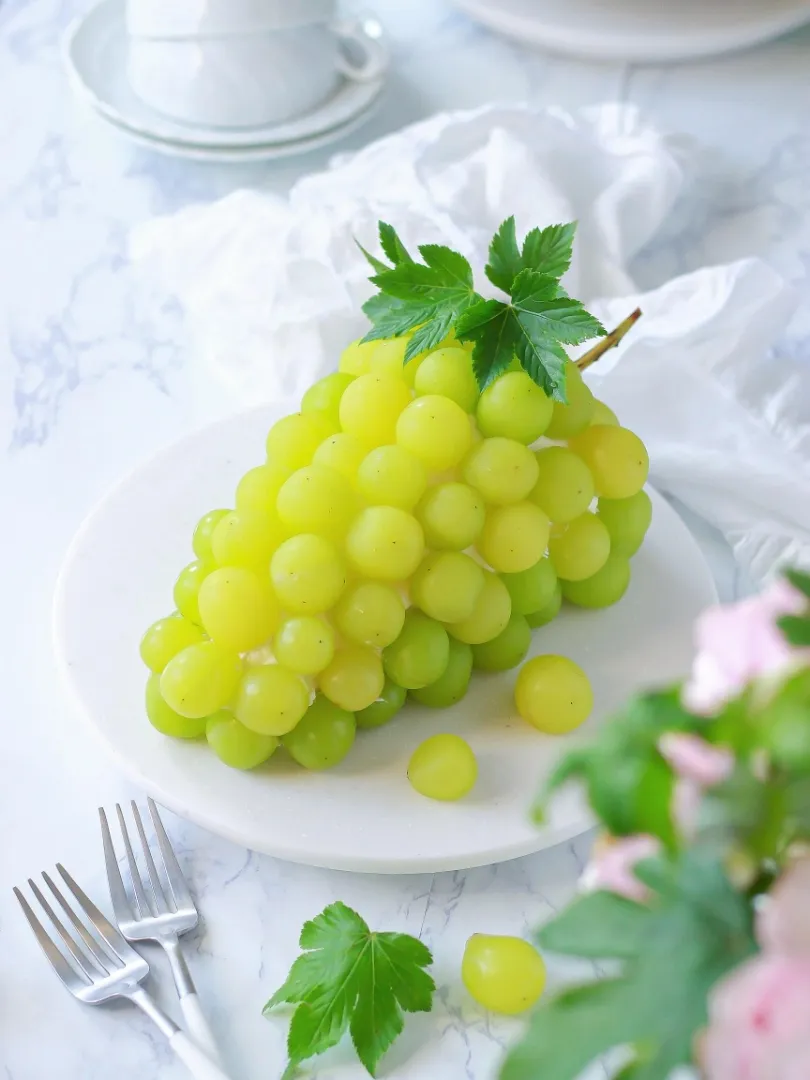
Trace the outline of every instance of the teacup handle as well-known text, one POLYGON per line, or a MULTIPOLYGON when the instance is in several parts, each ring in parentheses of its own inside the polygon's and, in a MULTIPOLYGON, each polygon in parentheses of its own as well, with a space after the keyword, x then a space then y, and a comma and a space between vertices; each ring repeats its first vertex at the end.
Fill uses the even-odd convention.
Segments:
POLYGON ((364 29, 361 21, 342 21, 333 25, 333 31, 341 42, 349 42, 358 47, 365 57, 360 65, 353 64, 345 54, 339 53, 337 59, 337 68, 344 76, 359 82, 371 81, 380 77, 388 66, 388 52, 381 40, 371 37, 364 29))

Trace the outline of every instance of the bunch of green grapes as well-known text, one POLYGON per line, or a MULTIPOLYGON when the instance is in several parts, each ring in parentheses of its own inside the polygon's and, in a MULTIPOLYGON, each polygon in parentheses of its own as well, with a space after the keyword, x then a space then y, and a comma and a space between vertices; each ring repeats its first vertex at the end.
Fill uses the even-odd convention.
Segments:
MULTIPOLYGON (((350 751, 358 730, 379 727, 392 719, 409 698, 432 709, 457 704, 466 694, 474 670, 498 672, 521 664, 529 650, 532 629, 552 621, 564 601, 584 607, 599 608, 620 600, 629 583, 631 559, 650 524, 650 500, 643 489, 649 465, 644 447, 589 390, 573 362, 568 365, 567 404, 553 403, 523 370, 508 370, 479 393, 468 348, 452 339, 405 364, 406 338, 348 346, 336 371, 307 390, 299 412, 275 422, 266 439, 267 458, 240 478, 232 507, 210 511, 199 521, 192 537, 194 560, 181 571, 174 588, 175 611, 146 630, 140 653, 150 671, 146 694, 146 713, 158 732, 181 739, 205 737, 214 753, 232 768, 253 769, 282 746, 306 769, 329 769, 350 751)), ((424 747, 412 770, 434 797, 444 775, 475 777, 465 748, 444 739, 441 760, 424 747)), ((555 721, 532 710, 532 695, 567 691, 572 675, 554 662, 520 684, 520 712, 543 730, 554 730, 555 721)))

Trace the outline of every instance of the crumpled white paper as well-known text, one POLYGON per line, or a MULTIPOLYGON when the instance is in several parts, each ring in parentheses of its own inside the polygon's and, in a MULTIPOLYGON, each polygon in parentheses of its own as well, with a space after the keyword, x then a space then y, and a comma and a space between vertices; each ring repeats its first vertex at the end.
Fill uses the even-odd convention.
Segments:
POLYGON ((634 254, 654 237, 684 183, 675 142, 644 125, 634 109, 607 105, 572 116, 559 110, 509 106, 438 115, 334 161, 330 170, 300 180, 286 201, 253 191, 240 191, 212 205, 195 207, 141 226, 132 237, 131 253, 155 282, 182 302, 198 356, 238 403, 298 397, 314 379, 334 368, 340 349, 367 326, 359 306, 371 292, 367 266, 353 239, 376 251, 377 219, 393 222, 407 244, 443 241, 469 257, 482 293, 488 291, 482 273, 489 239, 504 217, 515 214, 519 231, 572 218, 579 221, 575 257, 564 284, 612 326, 639 304, 645 315, 619 349, 607 354, 587 375, 595 390, 648 445, 654 482, 720 529, 753 579, 762 580, 784 562, 810 565, 810 371, 769 352, 796 305, 790 289, 767 265, 753 258, 684 275, 651 292, 639 295, 626 269, 634 254))

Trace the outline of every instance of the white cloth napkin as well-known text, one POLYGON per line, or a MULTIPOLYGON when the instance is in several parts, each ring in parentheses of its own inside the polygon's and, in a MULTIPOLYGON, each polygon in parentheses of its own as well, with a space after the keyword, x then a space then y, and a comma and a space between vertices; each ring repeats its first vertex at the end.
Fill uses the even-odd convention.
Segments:
POLYGON ((594 389, 649 445, 654 483, 721 529, 752 578, 762 581, 783 561, 810 565, 810 370, 769 352, 796 305, 791 291, 776 273, 755 258, 703 269, 640 295, 626 269, 633 256, 655 236, 684 183, 679 144, 646 126, 633 109, 607 105, 572 116, 559 110, 501 106, 435 116, 334 161, 328 170, 299 181, 286 201, 250 190, 143 225, 132 236, 131 253, 150 279, 182 302, 199 359, 238 403, 298 397, 314 379, 334 368, 340 349, 367 326, 358 305, 371 293, 367 266, 353 239, 376 251, 377 219, 393 222, 407 244, 442 241, 462 251, 472 262, 481 291, 487 292, 482 271, 489 239, 504 217, 516 215, 519 234, 533 226, 574 219, 579 222, 574 261, 564 283, 609 325, 615 325, 638 304, 645 314, 621 347, 606 355, 588 374, 594 389))

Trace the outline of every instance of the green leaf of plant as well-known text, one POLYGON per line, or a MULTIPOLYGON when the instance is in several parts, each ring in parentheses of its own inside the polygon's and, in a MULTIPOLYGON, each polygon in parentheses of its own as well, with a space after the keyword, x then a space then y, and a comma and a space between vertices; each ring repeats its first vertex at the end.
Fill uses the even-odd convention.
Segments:
POLYGON ((569 268, 572 256, 573 244, 577 223, 572 223, 553 225, 543 229, 533 228, 525 237, 522 253, 522 262, 525 267, 559 279, 569 268))
POLYGON ((469 262, 459 253, 445 246, 431 244, 419 245, 419 251, 428 267, 432 269, 437 275, 441 275, 441 280, 448 285, 455 284, 468 292, 473 292, 473 276, 469 262))
POLYGON ((810 574, 794 569, 790 569, 785 572, 785 576, 794 587, 810 599, 810 574))
POLYGON ((694 849, 674 859, 645 860, 638 873, 657 894, 651 900, 645 942, 636 955, 625 961, 621 976, 565 992, 539 1008, 524 1039, 509 1055, 500 1080, 574 1080, 599 1054, 632 1043, 637 1049, 637 1058, 629 1074, 635 1080, 665 1080, 676 1066, 690 1062, 694 1035, 706 1024, 706 996, 716 982, 755 951, 749 901, 731 886, 718 859, 694 849))
POLYGON ((382 249, 391 263, 396 266, 402 263, 412 262, 413 260, 395 230, 390 224, 380 221, 378 224, 379 236, 382 249))
POLYGON ((514 280, 512 292, 512 304, 518 314, 518 319, 524 327, 532 326, 534 335, 561 343, 578 344, 591 338, 605 335, 606 331, 600 322, 586 311, 581 302, 567 297, 559 297, 557 281, 551 276, 532 270, 523 270, 514 280))
POLYGON ((485 389, 496 377, 508 369, 515 354, 517 338, 510 307, 498 300, 480 300, 468 308, 456 321, 455 332, 459 341, 474 341, 472 361, 473 370, 481 390, 485 389))
POLYGON ((349 1029, 358 1056, 372 1077, 381 1058, 403 1028, 403 1012, 430 1011, 435 985, 425 970, 432 962, 431 954, 421 942, 407 935, 395 933, 372 933, 359 915, 340 901, 331 905, 301 929, 300 945, 304 952, 296 959, 284 984, 265 1005, 265 1013, 281 1003, 296 1004, 288 1035, 289 1071, 299 1063, 334 1046, 349 1029))
POLYGON ((374 325, 361 340, 365 342, 401 336, 431 318, 433 310, 430 305, 408 305, 403 301, 379 292, 364 303, 363 311, 374 325))
POLYGON ((390 269, 388 265, 373 255, 355 238, 355 243, 375 272, 379 272, 390 269))
POLYGON ((649 908, 611 892, 597 891, 575 899, 570 906, 540 928, 537 937, 540 946, 557 953, 596 959, 633 959, 646 947, 652 913, 649 908))
POLYGON ((421 326, 416 331, 406 347, 404 358, 405 363, 422 353, 437 348, 447 335, 454 319, 452 311, 448 310, 434 316, 430 321, 421 326))
POLYGON ((810 646, 810 617, 791 615, 787 615, 778 619, 777 624, 784 634, 790 644, 797 647, 805 647, 810 646))
POLYGON ((507 293, 511 293, 513 281, 524 267, 516 237, 514 216, 510 216, 501 225, 491 242, 489 250, 489 260, 485 268, 486 275, 492 283, 507 293))

